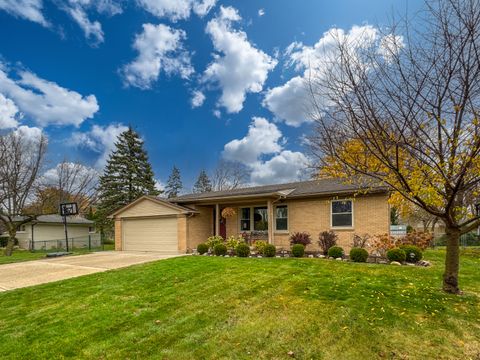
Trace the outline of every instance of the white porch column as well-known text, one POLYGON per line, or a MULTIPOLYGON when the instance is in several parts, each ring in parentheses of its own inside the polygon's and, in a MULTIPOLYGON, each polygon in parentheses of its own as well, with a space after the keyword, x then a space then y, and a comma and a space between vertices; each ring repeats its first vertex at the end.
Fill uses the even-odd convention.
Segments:
POLYGON ((273 205, 272 200, 269 199, 267 203, 268 226, 268 242, 269 244, 273 244, 274 236, 273 231, 274 227, 273 224, 274 220, 273 213, 273 205))
POLYGON ((220 208, 219 204, 216 204, 215 207, 215 235, 218 236, 220 235, 220 208))

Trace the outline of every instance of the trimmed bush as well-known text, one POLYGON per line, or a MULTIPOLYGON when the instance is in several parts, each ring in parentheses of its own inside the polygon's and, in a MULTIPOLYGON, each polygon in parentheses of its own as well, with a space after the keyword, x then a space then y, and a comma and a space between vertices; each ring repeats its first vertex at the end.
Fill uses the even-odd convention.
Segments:
POLYGON ((357 248, 355 247, 351 249, 349 255, 350 259, 354 262, 366 262, 368 258, 368 254, 369 255, 367 250, 363 248, 357 248))
POLYGON ((392 262, 392 261, 401 262, 399 263, 405 262, 406 258, 406 254, 405 251, 399 248, 394 248, 387 251, 387 256, 388 260, 392 262))
POLYGON ((339 258, 343 257, 344 253, 344 251, 342 247, 337 246, 333 246, 328 249, 328 256, 331 257, 335 258, 339 258))
POLYGON ((337 238, 338 240, 338 235, 333 231, 324 231, 319 234, 319 239, 318 243, 321 248, 323 252, 323 255, 327 255, 328 251, 331 247, 336 246, 337 238))
POLYGON ((272 244, 268 244, 264 247, 263 251, 263 255, 266 257, 274 257, 276 253, 276 247, 272 244))
POLYGON ((224 242, 224 241, 223 237, 219 236, 212 236, 207 239, 206 244, 209 248, 209 249, 213 250, 216 245, 219 244, 223 244, 224 242))
POLYGON ((235 252, 238 257, 248 257, 250 254, 250 248, 247 244, 243 243, 241 243, 235 248, 235 252))
POLYGON ((303 257, 305 252, 305 246, 301 244, 294 244, 292 247, 291 252, 292 250, 292 255, 295 257, 303 257))
POLYGON ((197 251, 200 255, 204 255, 202 254, 207 253, 209 248, 207 244, 203 243, 202 243, 197 246, 197 251))
POLYGON ((264 249, 267 244, 267 242, 263 240, 256 240, 253 246, 254 246, 255 251, 259 254, 263 255, 264 249))
POLYGON ((290 241, 291 245, 300 244, 302 244, 304 247, 310 244, 311 244, 311 236, 309 233, 305 232, 294 232, 290 237, 290 241))
POLYGON ((419 261, 423 258, 423 256, 422 252, 419 247, 412 245, 403 245, 399 247, 405 252, 406 256, 406 261, 411 263, 415 263, 419 261))
POLYGON ((216 256, 225 256, 227 253, 227 249, 226 245, 222 244, 217 244, 216 246, 215 244, 213 251, 216 256))

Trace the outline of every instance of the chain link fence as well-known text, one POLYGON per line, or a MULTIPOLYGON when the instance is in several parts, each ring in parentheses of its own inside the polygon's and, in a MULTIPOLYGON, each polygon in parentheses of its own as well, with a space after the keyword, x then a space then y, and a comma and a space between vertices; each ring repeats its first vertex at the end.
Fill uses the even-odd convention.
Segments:
MULTIPOLYGON (((101 234, 91 234, 87 236, 77 237, 68 237, 68 245, 69 251, 95 251, 110 250, 110 246, 108 246, 107 241, 103 241, 101 234)), ((65 238, 61 239, 57 239, 37 241, 31 241, 29 249, 32 251, 51 252, 66 251, 67 247, 65 238)))

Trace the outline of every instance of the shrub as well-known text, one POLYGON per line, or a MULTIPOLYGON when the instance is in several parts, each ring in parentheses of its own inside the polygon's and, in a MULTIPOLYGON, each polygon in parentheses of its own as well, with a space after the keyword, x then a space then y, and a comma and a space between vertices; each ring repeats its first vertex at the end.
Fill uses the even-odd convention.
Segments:
POLYGON ((276 247, 272 244, 266 244, 266 245, 263 250, 263 255, 267 257, 274 257, 276 253, 276 247))
POLYGON ((376 235, 374 238, 372 246, 374 252, 383 257, 386 257, 387 255, 388 250, 395 248, 395 240, 393 237, 388 234, 382 234, 380 235, 376 235))
POLYGON ((339 258, 343 257, 344 251, 342 247, 337 246, 333 246, 328 249, 328 256, 331 257, 335 258, 339 258))
POLYGON ((407 234, 407 235, 400 239, 400 243, 403 245, 413 245, 419 247, 422 251, 426 249, 426 248, 430 246, 433 240, 433 236, 432 234, 428 232, 417 231, 413 231, 408 233, 407 234))
POLYGON ((292 247, 292 253, 294 257, 303 257, 304 255, 305 250, 305 246, 302 244, 294 244, 292 247))
POLYGON ((335 246, 337 242, 338 236, 335 232, 331 231, 324 231, 319 234, 319 239, 318 243, 323 252, 323 255, 327 255, 330 248, 335 246))
POLYGON ((225 256, 227 253, 227 248, 225 244, 216 244, 214 247, 213 251, 216 256, 225 256))
POLYGON ((352 244, 352 248, 364 248, 368 246, 369 246, 370 235, 366 234, 361 235, 355 234, 353 235, 352 244))
POLYGON ((290 237, 290 241, 291 245, 300 244, 304 246, 304 247, 311 243, 311 236, 309 233, 305 232, 294 232, 290 237))
POLYGON ((366 262, 368 258, 368 251, 362 248, 355 247, 351 249, 349 255, 350 259, 355 262, 366 262))
POLYGON ((202 243, 197 246, 197 252, 202 255, 202 254, 207 253, 209 248, 207 244, 203 243, 202 243))
POLYGON ((393 248, 387 251, 387 257, 389 261, 394 261, 399 262, 401 263, 405 261, 406 257, 405 251, 399 248, 393 248))
POLYGON ((239 244, 244 242, 244 241, 243 237, 239 236, 238 237, 232 236, 231 236, 227 238, 225 244, 226 245, 228 249, 230 249, 234 250, 239 244))
POLYGON ((264 249, 265 247, 268 243, 266 241, 260 240, 256 240, 254 244, 254 248, 257 253, 262 254, 264 253, 264 249))
POLYGON ((240 257, 248 257, 250 254, 250 249, 248 245, 244 243, 240 243, 235 249, 236 255, 240 257))
POLYGON ((212 236, 207 239, 206 244, 209 248, 213 250, 215 246, 215 245, 219 244, 223 244, 224 240, 221 236, 212 236))
POLYGON ((415 263, 421 260, 423 256, 421 249, 419 247, 412 245, 403 245, 399 247, 405 252, 406 256, 406 261, 411 263, 415 263))

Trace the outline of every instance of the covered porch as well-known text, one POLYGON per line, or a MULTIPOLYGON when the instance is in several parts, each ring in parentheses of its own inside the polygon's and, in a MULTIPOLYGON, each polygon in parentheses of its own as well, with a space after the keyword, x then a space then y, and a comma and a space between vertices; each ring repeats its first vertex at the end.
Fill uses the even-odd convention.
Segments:
POLYGON ((255 241, 262 240, 274 245, 275 232, 287 232, 287 221, 288 213, 287 206, 278 199, 265 199, 252 202, 242 202, 220 203, 212 204, 213 231, 212 235, 222 236, 225 239, 231 236, 242 236, 249 244, 253 244, 255 241))

